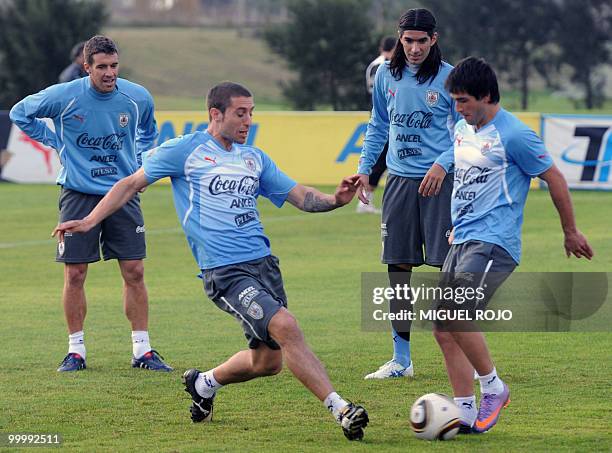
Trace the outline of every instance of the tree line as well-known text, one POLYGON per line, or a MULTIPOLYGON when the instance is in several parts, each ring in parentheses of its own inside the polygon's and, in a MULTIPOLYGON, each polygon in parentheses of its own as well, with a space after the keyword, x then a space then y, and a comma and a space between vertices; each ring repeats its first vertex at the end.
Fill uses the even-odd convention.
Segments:
MULTIPOLYGON (((494 66, 502 78, 521 93, 521 109, 527 110, 532 77, 537 74, 549 88, 557 90, 568 84, 574 98, 588 109, 600 107, 604 101, 605 69, 610 62, 612 51, 612 4, 606 0, 421 0, 418 5, 431 9, 437 17, 441 47, 445 58, 451 64, 468 55, 483 56, 494 66)), ((269 3, 287 9, 287 22, 265 28, 261 34, 272 51, 282 56, 296 77, 283 85, 284 95, 294 108, 308 110, 330 107, 335 110, 369 109, 369 101, 365 91, 364 73, 366 65, 376 56, 379 37, 391 34, 396 36, 397 18, 408 6, 402 0, 275 0, 269 3)), ((70 49, 76 43, 100 32, 110 17, 105 0, 0 0, 0 109, 8 109, 21 98, 56 82, 57 76, 69 62, 70 49)))
MULTIPOLYGON (((429 8, 437 18, 442 50, 446 60, 452 63, 468 55, 483 57, 513 86, 517 87, 521 95, 521 109, 527 110, 531 78, 536 74, 543 78, 548 88, 559 90, 568 79, 582 92, 580 96, 588 109, 602 106, 604 98, 605 75, 598 71, 611 61, 612 5, 608 0, 421 0, 422 6, 429 8)), ((289 67, 297 73, 297 79, 283 87, 285 95, 296 108, 313 109, 321 105, 331 105, 334 110, 367 108, 367 100, 357 94, 364 91, 363 70, 376 53, 376 43, 384 33, 396 35, 397 19, 406 7, 405 2, 356 0, 288 0, 290 22, 268 29, 264 37, 272 50, 286 58, 289 67), (382 21, 386 33, 375 32, 382 21)))

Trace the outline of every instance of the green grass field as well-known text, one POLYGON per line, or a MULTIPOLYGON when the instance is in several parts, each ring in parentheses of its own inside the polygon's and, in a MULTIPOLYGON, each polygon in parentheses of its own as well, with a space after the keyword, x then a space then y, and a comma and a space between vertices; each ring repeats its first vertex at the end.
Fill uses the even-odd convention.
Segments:
POLYGON ((116 40, 121 50, 122 75, 147 87, 154 96, 157 110, 202 110, 207 91, 215 84, 224 80, 230 80, 246 84, 255 95, 258 102, 258 109, 283 110, 284 101, 281 94, 280 80, 287 81, 291 76, 281 58, 272 53, 263 41, 230 29, 184 28, 111 28, 104 31, 116 40))
MULTIPOLYGON (((189 367, 210 368, 245 346, 239 325, 204 296, 197 269, 176 219, 169 186, 152 186, 143 196, 148 242, 146 277, 150 295, 150 330, 153 344, 177 370, 170 374, 159 374, 130 368, 130 327, 122 313, 120 278, 115 261, 91 266, 87 282, 88 316, 85 328, 89 370, 73 374, 59 374, 54 369, 65 354, 67 340, 61 305, 62 266, 53 262, 54 242, 48 237, 57 220, 57 187, 0 184, 0 199, 3 211, 0 227, 0 358, 0 432, 57 432, 63 435, 65 448, 75 451, 358 451, 609 451, 612 447, 610 386, 612 337, 611 333, 511 333, 487 335, 499 372, 512 388, 512 404, 503 413, 500 424, 484 436, 463 436, 446 443, 417 441, 408 428, 409 407, 418 396, 433 391, 450 393, 440 353, 430 333, 418 332, 413 337, 414 380, 365 381, 361 378, 390 357, 390 335, 360 331, 360 272, 385 271, 379 260, 379 221, 376 216, 354 214, 354 205, 329 214, 304 214, 289 206, 279 210, 265 200, 261 201, 262 217, 275 254, 280 257, 290 309, 295 313, 310 345, 324 362, 339 393, 366 406, 372 419, 363 443, 348 443, 325 409, 285 369, 280 375, 222 389, 217 396, 214 423, 194 426, 189 419, 189 399, 180 382, 181 372, 189 367)), ((524 271, 612 271, 612 246, 609 222, 612 216, 609 193, 573 192, 579 225, 597 253, 592 263, 564 258, 559 222, 547 192, 531 192, 524 224, 524 271)))

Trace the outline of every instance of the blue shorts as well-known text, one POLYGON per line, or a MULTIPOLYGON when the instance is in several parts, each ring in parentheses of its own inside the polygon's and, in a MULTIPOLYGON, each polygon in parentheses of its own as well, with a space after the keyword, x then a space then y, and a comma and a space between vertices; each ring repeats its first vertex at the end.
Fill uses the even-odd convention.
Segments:
POLYGON ((495 244, 486 242, 470 240, 464 243, 452 245, 442 268, 440 286, 444 289, 451 288, 455 297, 436 301, 437 308, 444 310, 467 310, 473 319, 475 310, 484 310, 496 291, 515 269, 517 264, 505 249, 495 244))
POLYGON ((287 308, 287 300, 279 267, 279 260, 274 256, 270 255, 263 258, 251 261, 227 265, 203 271, 204 288, 207 295, 219 308, 235 317, 240 322, 250 349, 256 349, 262 342, 272 349, 279 350, 280 346, 269 336, 268 327, 271 318, 283 307, 287 308))

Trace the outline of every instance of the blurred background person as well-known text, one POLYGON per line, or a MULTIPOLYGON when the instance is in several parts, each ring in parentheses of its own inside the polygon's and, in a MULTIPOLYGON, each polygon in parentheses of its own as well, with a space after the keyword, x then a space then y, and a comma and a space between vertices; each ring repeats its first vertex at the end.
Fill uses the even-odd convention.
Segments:
POLYGON ((67 82, 84 77, 88 75, 84 68, 84 60, 83 51, 85 43, 84 41, 78 43, 72 48, 71 53, 71 57, 72 63, 63 70, 59 76, 58 81, 59 83, 63 83, 67 82))

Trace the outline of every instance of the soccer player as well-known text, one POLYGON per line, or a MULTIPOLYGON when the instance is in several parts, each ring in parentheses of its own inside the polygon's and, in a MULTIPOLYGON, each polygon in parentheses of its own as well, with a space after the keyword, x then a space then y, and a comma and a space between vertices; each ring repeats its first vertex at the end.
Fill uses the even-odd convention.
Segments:
POLYGON ((332 195, 323 194, 315 189, 298 184, 283 173, 267 155, 255 147, 244 145, 252 122, 254 104, 251 92, 240 84, 225 81, 209 90, 207 101, 210 122, 207 132, 198 132, 171 140, 143 155, 143 167, 134 174, 117 183, 91 214, 82 220, 63 223, 55 231, 61 234, 89 231, 145 187, 163 177, 171 177, 177 212, 193 254, 202 273, 206 293, 219 308, 235 317, 241 323, 250 349, 238 352, 223 363, 205 372, 194 369, 187 370, 183 376, 185 390, 192 396, 191 417, 195 423, 212 420, 214 398, 221 386, 279 373, 284 359, 289 369, 327 407, 350 440, 361 440, 368 421, 368 415, 364 408, 344 400, 332 387, 324 367, 307 345, 295 318, 287 309, 287 301, 277 258, 271 255, 270 244, 263 231, 257 208, 257 197, 262 194, 279 207, 287 200, 299 209, 308 212, 321 212, 333 210, 350 202, 358 188, 358 176, 344 179, 332 195))
MULTIPOLYGON (((459 117, 454 110, 452 99, 443 85, 452 67, 443 61, 438 42, 435 17, 427 9, 409 9, 399 20, 399 37, 390 61, 380 66, 376 75, 373 93, 373 110, 367 129, 358 169, 361 179, 360 201, 368 203, 368 193, 363 193, 373 166, 388 140, 389 145, 386 161, 389 173, 383 197, 381 233, 382 237, 382 262, 388 265, 389 280, 392 287, 409 285, 412 268, 424 264, 441 268, 449 248, 447 238, 451 228, 450 209, 453 164, 452 129, 459 117)), ((393 357, 376 371, 365 376, 366 380, 413 376, 414 371, 410 351, 410 321, 392 321, 393 357)), ((396 313, 413 308, 409 301, 392 299, 390 303, 390 311, 396 313)))
MULTIPOLYGON (((116 182, 136 171, 141 166, 141 153, 152 148, 157 135, 152 96, 144 87, 118 77, 119 63, 118 49, 112 40, 104 36, 93 36, 84 46, 85 68, 90 76, 69 82, 52 86, 21 101, 12 108, 9 118, 24 132, 33 139, 57 150, 63 167, 56 182, 62 186, 59 204, 61 221, 81 218, 89 213, 116 182), (54 132, 39 118, 52 118, 55 128, 54 132)), ((132 366, 159 371, 172 370, 151 347, 148 332, 148 301, 144 278, 143 258, 146 254, 144 232, 145 228, 138 195, 134 194, 123 208, 87 234, 68 234, 57 246, 56 261, 64 263, 63 305, 69 333, 68 353, 57 370, 63 372, 86 369, 86 353, 83 328, 86 312, 84 285, 89 264, 100 260, 100 245, 105 260, 117 259, 124 283, 124 311, 131 324, 133 348, 132 366)))
MULTIPOLYGON (((470 57, 459 62, 449 75, 445 84, 456 104, 456 110, 465 118, 457 123, 454 134, 455 175, 451 208, 453 226, 452 245, 443 266, 444 279, 448 277, 466 281, 480 281, 478 286, 488 288, 488 298, 519 263, 521 255, 521 229, 524 207, 532 178, 537 176, 547 183, 552 200, 560 216, 566 254, 591 259, 593 252, 586 239, 576 226, 570 195, 564 177, 554 164, 539 137, 513 115, 499 105, 500 96, 495 72, 484 60, 470 57)), ((508 404, 510 392, 507 385, 498 375, 483 335, 474 328, 469 329, 459 326, 454 321, 434 327, 434 335, 443 353, 450 382, 454 391, 455 401, 463 411, 462 432, 485 432, 496 424, 502 408, 508 404), (480 406, 477 412, 472 380, 474 369, 478 372, 481 392, 480 406)))
MULTIPOLYGON (((364 213, 381 214, 380 209, 376 208, 373 202, 374 193, 377 188, 381 178, 386 169, 386 156, 388 148, 388 141, 384 147, 382 152, 373 166, 369 175, 369 183, 367 188, 368 202, 367 204, 359 200, 356 209, 356 213, 364 213)), ((371 96, 373 91, 375 75, 379 67, 391 58, 394 49, 398 39, 392 36, 388 36, 381 39, 379 49, 380 55, 371 62, 366 69, 366 86, 368 94, 371 96)))

